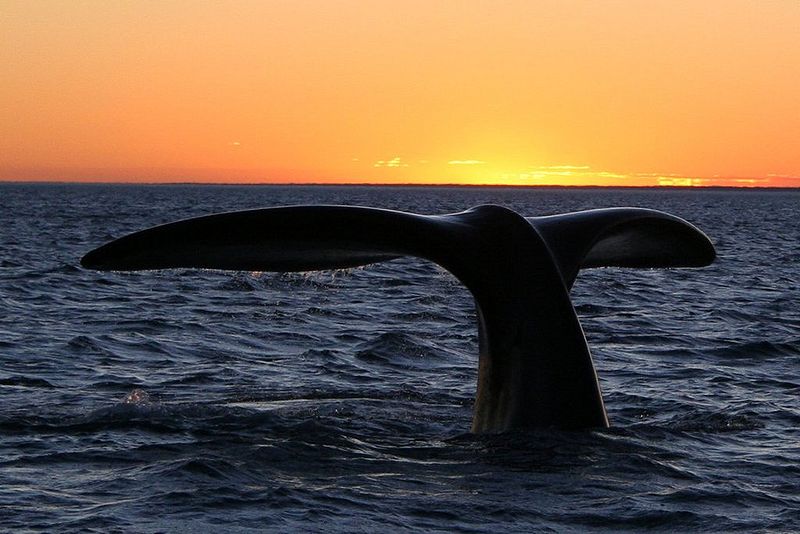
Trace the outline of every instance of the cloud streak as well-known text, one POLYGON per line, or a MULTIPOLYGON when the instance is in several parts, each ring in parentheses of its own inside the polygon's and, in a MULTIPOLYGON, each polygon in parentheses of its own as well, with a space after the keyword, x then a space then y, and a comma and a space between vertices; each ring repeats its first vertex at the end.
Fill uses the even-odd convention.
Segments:
POLYGON ((481 165, 486 163, 485 161, 479 160, 470 159, 466 160, 452 160, 448 161, 448 165, 481 165))
POLYGON ((391 168, 406 167, 410 166, 406 163, 399 157, 395 157, 388 160, 379 160, 374 163, 373 167, 379 168, 386 167, 391 168))

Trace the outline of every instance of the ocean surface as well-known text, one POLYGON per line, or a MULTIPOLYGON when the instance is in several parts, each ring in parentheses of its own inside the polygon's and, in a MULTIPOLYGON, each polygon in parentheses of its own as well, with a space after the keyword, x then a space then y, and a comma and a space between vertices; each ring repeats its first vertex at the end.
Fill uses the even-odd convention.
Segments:
POLYGON ((367 532, 502 532, 624 530, 787 532, 800 528, 800 191, 219 186, 135 186, 0 184, 0 530, 15 532, 246 532, 250 531, 367 532), (640 206, 664 210, 685 218, 706 232, 717 247, 718 261, 703 269, 647 270, 602 269, 582 271, 572 295, 594 357, 612 427, 608 430, 515 432, 490 436, 469 434, 477 371, 477 332, 472 297, 449 273, 430 263, 408 258, 344 271, 286 274, 181 270, 104 274, 80 268, 80 256, 110 239, 160 223, 220 211, 309 203, 367 205, 426 213, 447 213, 486 203, 501 204, 529 216, 611 206, 640 206))

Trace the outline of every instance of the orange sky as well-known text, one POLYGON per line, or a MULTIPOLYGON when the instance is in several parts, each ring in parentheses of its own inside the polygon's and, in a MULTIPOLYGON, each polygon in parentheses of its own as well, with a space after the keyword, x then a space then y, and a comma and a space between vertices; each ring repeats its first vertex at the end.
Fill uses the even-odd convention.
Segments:
POLYGON ((466 183, 597 185, 740 185, 800 187, 800 2, 795 0, 539 1, 296 0, 235 2, 0 0, 0 180, 466 183))

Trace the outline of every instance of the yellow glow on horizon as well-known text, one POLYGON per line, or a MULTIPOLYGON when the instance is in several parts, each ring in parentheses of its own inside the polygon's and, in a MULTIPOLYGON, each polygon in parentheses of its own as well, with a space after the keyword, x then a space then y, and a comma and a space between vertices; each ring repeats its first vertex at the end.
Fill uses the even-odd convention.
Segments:
POLYGON ((283 183, 457 183, 461 184, 800 187, 800 95, 796 80, 800 67, 800 2, 732 0, 627 2, 580 0, 511 0, 502 3, 464 2, 324 0, 200 3, 178 0, 144 3, 5 0, 0 7, 0 180, 283 183))

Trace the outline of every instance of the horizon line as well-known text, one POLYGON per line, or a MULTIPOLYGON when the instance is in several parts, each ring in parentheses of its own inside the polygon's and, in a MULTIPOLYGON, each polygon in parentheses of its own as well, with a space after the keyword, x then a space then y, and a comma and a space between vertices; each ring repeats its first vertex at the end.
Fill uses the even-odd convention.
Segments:
POLYGON ((800 190, 800 186, 732 185, 669 185, 665 184, 643 185, 539 184, 472 184, 443 182, 439 183, 393 182, 244 182, 200 181, 104 181, 5 179, 0 181, 0 185, 6 184, 45 185, 78 185, 161 186, 262 186, 293 187, 405 187, 432 188, 508 188, 525 189, 534 188, 557 189, 716 189, 767 190, 800 190))

